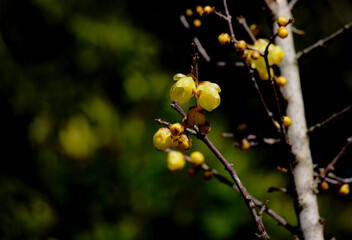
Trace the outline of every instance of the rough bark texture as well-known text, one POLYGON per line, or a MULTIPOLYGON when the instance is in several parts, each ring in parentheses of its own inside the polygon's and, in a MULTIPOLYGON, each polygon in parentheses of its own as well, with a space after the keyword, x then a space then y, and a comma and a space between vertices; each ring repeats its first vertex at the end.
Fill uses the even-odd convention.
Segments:
MULTIPOLYGON (((313 191, 314 189, 314 175, 313 166, 310 149, 306 123, 304 105, 301 88, 299 71, 294 44, 292 31, 290 26, 288 26, 289 32, 289 36, 284 39, 277 38, 276 44, 280 45, 283 49, 285 53, 285 57, 280 65, 281 74, 287 78, 287 83, 283 88, 284 95, 287 100, 288 104, 286 112, 288 116, 292 119, 292 123, 288 130, 288 136, 294 158, 293 169, 296 191, 298 196, 297 207, 298 220, 302 235, 305 240, 320 240, 324 239, 323 234, 323 227, 320 221, 317 198, 313 191)), ((284 16, 288 18, 292 18, 291 12, 287 5, 287 0, 277 0, 272 9, 275 19, 280 16, 284 16)), ((277 28, 276 22, 274 26, 275 32, 277 28)))

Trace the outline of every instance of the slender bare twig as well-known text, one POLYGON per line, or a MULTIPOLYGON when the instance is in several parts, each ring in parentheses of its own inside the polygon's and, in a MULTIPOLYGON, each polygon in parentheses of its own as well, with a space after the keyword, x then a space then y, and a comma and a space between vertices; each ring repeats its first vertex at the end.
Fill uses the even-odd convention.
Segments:
POLYGON ((321 127, 332 120, 337 118, 338 117, 342 114, 348 111, 351 107, 351 105, 347 107, 340 111, 340 112, 332 114, 331 116, 322 122, 315 125, 311 127, 307 130, 307 133, 313 132, 315 129, 321 127))
MULTIPOLYGON (((287 222, 284 218, 279 215, 273 210, 267 207, 267 203, 263 203, 259 200, 253 197, 252 196, 253 201, 258 208, 263 209, 264 209, 264 213, 265 212, 275 220, 277 221, 279 225, 283 226, 285 228, 293 234, 296 234, 297 230, 297 228, 288 223, 287 222)), ((214 174, 213 175, 218 181, 227 185, 237 192, 239 192, 239 190, 237 186, 225 177, 217 172, 215 169, 211 169, 207 164, 203 163, 200 167, 205 171, 210 171, 214 174)), ((186 160, 191 163, 191 159, 189 156, 185 155, 186 160)), ((173 150, 170 149, 166 149, 165 152, 169 152, 173 150)))
POLYGON ((242 16, 238 17, 237 18, 238 22, 242 25, 250 37, 253 43, 257 42, 256 41, 256 37, 255 37, 250 29, 247 24, 246 19, 242 16))
POLYGON ((288 7, 291 11, 294 6, 298 1, 299 0, 292 0, 288 3, 288 7))
MULTIPOLYGON (((228 172, 235 183, 250 212, 254 222, 255 222, 259 232, 259 238, 264 239, 269 239, 265 229, 262 221, 255 209, 255 204, 251 196, 250 196, 240 180, 234 168, 232 163, 231 165, 223 156, 220 152, 213 144, 206 135, 200 132, 197 126, 194 126, 194 128, 198 134, 196 135, 198 139, 205 143, 206 145, 214 154, 220 161, 228 172)), ((171 102, 171 107, 180 113, 183 117, 187 116, 183 110, 176 101, 171 102)))
POLYGON ((271 112, 266 104, 260 89, 257 83, 255 78, 253 69, 252 69, 248 67, 249 72, 249 76, 254 85, 255 89, 257 90, 258 94, 263 106, 264 106, 266 112, 270 119, 272 120, 273 124, 275 124, 275 120, 273 116, 273 113, 271 112))
POLYGON ((340 151, 336 156, 327 166, 321 173, 319 177, 320 178, 316 178, 316 181, 320 181, 324 180, 325 176, 331 171, 333 170, 335 165, 337 162, 341 157, 348 147, 351 145, 352 141, 352 136, 347 139, 347 143, 344 145, 340 151))
POLYGON ((325 44, 331 41, 343 33, 348 30, 352 27, 352 22, 347 24, 342 28, 325 38, 323 39, 321 39, 312 45, 299 52, 296 54, 296 58, 298 59, 302 56, 306 54, 319 47, 321 47, 325 46, 325 44))

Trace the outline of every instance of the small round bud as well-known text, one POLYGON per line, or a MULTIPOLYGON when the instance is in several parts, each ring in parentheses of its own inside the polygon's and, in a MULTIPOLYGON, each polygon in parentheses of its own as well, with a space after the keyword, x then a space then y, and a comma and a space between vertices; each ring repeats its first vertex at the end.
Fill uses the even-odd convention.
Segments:
POLYGON ((201 125, 205 123, 206 121, 205 114, 203 110, 196 106, 189 108, 188 112, 187 113, 188 124, 192 126, 200 124, 201 125))
POLYGON ((223 45, 227 44, 231 42, 231 38, 229 34, 227 33, 221 33, 218 37, 218 42, 222 45, 223 45))
POLYGON ((196 8, 196 12, 200 15, 202 15, 204 10, 202 6, 198 5, 196 8))
POLYGON ((258 59, 260 57, 260 53, 258 51, 254 50, 251 54, 251 58, 254 60, 258 59))
POLYGON ((203 164, 205 159, 204 155, 200 152, 198 151, 194 151, 196 152, 192 152, 190 155, 191 161, 191 163, 196 166, 203 164))
POLYGON ((190 178, 192 178, 196 176, 198 172, 196 168, 192 168, 188 169, 188 172, 187 173, 190 178))
POLYGON ((202 15, 203 14, 204 15, 208 15, 214 11, 214 7, 212 7, 208 5, 204 7, 202 15))
POLYGON ((252 24, 251 26, 250 24, 250 31, 254 34, 252 35, 256 36, 260 33, 260 29, 256 24, 252 24))
POLYGON ((199 126, 199 129, 202 133, 207 134, 211 131, 211 126, 209 122, 205 122, 205 123, 199 126))
POLYGON ((243 52, 247 47, 247 43, 243 40, 239 40, 236 44, 236 49, 241 52, 243 52))
POLYGON ((282 86, 286 85, 287 81, 287 80, 284 76, 280 76, 276 78, 276 82, 278 86, 282 87, 282 86))
POLYGON ((205 171, 203 175, 203 178, 206 180, 211 180, 211 179, 213 176, 213 172, 211 171, 205 171))
POLYGON ((178 142, 179 140, 179 147, 183 150, 189 150, 192 146, 192 139, 187 136, 188 135, 182 134, 179 139, 178 142))
POLYGON ((191 16, 193 15, 193 11, 190 9, 186 9, 185 12, 186 15, 190 17, 191 16))
POLYGON ((321 182, 321 186, 322 190, 327 191, 329 189, 329 185, 326 181, 322 181, 324 182, 321 182))
POLYGON ((284 116, 283 119, 283 125, 286 127, 290 126, 292 122, 291 118, 287 116, 284 116))
POLYGON ((277 33, 279 37, 283 39, 287 37, 288 36, 288 32, 289 33, 287 28, 283 26, 281 26, 277 29, 277 33))
POLYGON ((169 170, 174 172, 178 172, 184 168, 186 161, 184 156, 181 152, 177 151, 172 151, 168 153, 167 162, 167 166, 169 170))
POLYGON ((289 22, 289 20, 285 17, 282 16, 278 18, 277 21, 278 25, 281 26, 286 26, 289 22))
POLYGON ((184 130, 184 127, 179 123, 174 123, 176 124, 172 124, 170 128, 171 133, 173 137, 174 137, 178 136, 182 134, 184 130))
POLYGON ((194 19, 193 21, 193 25, 196 27, 198 27, 202 26, 202 21, 201 21, 198 19, 194 19))
POLYGON ((241 151, 245 151, 249 149, 250 148, 250 144, 247 138, 243 138, 245 139, 242 139, 240 145, 240 149, 241 151))
POLYGON ((350 190, 349 184, 346 183, 342 185, 339 190, 338 193, 342 195, 348 195, 350 190))
POLYGON ((173 143, 172 140, 171 136, 171 132, 169 128, 164 127, 162 128, 161 128, 154 134, 153 139, 153 143, 157 150, 165 150, 170 147, 171 147, 173 143))

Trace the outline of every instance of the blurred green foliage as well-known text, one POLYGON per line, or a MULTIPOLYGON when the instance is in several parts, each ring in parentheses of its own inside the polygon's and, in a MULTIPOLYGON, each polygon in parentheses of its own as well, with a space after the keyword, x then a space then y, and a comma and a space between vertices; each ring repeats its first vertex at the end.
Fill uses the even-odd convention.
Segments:
MULTIPOLYGON (((175 73, 189 71, 191 38, 181 30, 177 17, 188 5, 188 1, 181 1, 171 12, 159 11, 165 3, 158 1, 143 2, 139 1, 71 1, 47 0, 17 1, 5 0, 0 3, 0 92, 2 147, 0 174, 0 239, 45 239, 49 240, 64 239, 86 240, 109 239, 179 239, 184 238, 205 239, 236 239, 242 236, 250 236, 255 229, 243 201, 238 194, 215 180, 205 182, 200 174, 193 179, 188 178, 186 169, 175 175, 166 169, 166 155, 153 149, 152 136, 159 126, 154 121, 155 117, 172 122, 181 121, 181 117, 169 107, 168 91, 175 73), (165 21, 170 25, 166 28, 162 27, 165 21), (149 14, 155 10, 160 14, 149 14)), ((233 130, 237 124, 248 121, 253 130, 263 129, 261 135, 271 130, 265 122, 259 124, 253 117, 261 107, 256 94, 251 87, 237 81, 225 81, 233 72, 227 70, 210 73, 215 68, 201 65, 200 75, 207 79, 218 75, 218 85, 223 86, 222 105, 207 116, 212 123, 212 131, 209 136, 227 158, 234 163, 237 171, 250 193, 262 201, 270 199, 269 206, 287 219, 292 225, 296 222, 290 197, 279 193, 270 194, 265 191, 272 186, 287 186, 287 177, 274 169, 281 160, 280 149, 260 149, 256 151, 242 152, 232 147, 232 140, 219 138, 220 133, 233 130), (249 94, 243 89, 252 89, 249 94), (234 109, 233 101, 239 105, 234 109)), ((348 199, 328 193, 321 198, 321 213, 327 220, 327 235, 339 238, 352 235, 351 216, 352 206, 348 199)), ((288 239, 290 234, 265 215, 264 222, 272 239, 288 239)), ((194 148, 205 153, 208 164, 227 176, 225 171, 212 154, 202 143, 194 141, 194 148)), ((258 19, 259 7, 253 15, 254 20, 258 19)), ((245 13, 250 14, 248 8, 244 7, 245 13)), ((335 4, 336 9, 341 9, 340 4, 335 4)))

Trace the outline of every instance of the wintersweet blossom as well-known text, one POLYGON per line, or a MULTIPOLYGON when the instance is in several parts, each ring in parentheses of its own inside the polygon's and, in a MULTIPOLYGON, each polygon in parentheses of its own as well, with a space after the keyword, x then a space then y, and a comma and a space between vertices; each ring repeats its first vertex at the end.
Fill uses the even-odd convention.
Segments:
POLYGON ((188 102, 193 95, 195 91, 196 87, 195 82, 192 77, 183 75, 184 74, 176 74, 173 79, 177 82, 171 87, 170 92, 170 97, 172 101, 176 101, 180 104, 182 104, 188 102))
POLYGON ((196 93, 197 103, 198 107, 205 109, 208 111, 211 111, 220 105, 220 97, 219 92, 221 92, 221 91, 220 87, 216 84, 208 81, 203 81, 205 82, 200 82, 197 88, 196 93))

